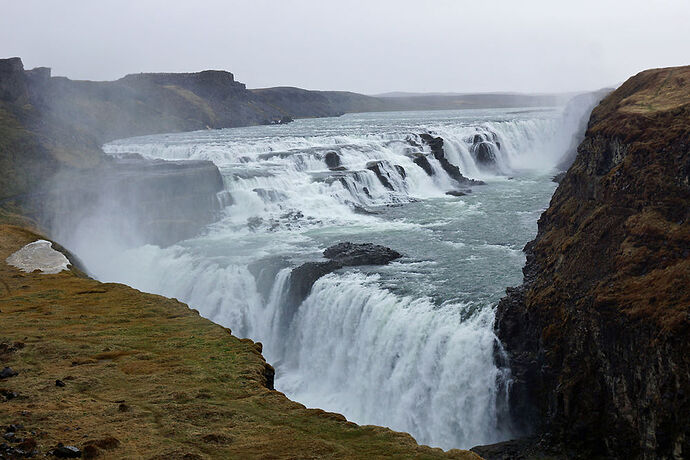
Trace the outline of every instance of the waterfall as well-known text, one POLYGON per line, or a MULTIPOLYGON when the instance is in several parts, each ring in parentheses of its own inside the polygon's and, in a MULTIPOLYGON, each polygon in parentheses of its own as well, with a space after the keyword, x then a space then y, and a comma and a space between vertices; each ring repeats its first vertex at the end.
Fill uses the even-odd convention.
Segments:
POLYGON ((554 185, 539 175, 550 171, 560 158, 555 148, 561 136, 558 112, 512 113, 486 111, 449 116, 435 113, 404 115, 376 114, 350 115, 338 119, 300 120, 283 127, 259 127, 151 136, 117 141, 103 147, 111 156, 135 152, 147 158, 212 160, 222 173, 225 190, 217 198, 224 208, 222 218, 196 237, 165 248, 154 246, 108 246, 99 243, 118 239, 80 235, 80 240, 66 241, 98 279, 126 283, 143 290, 181 299, 211 320, 231 328, 234 334, 263 342, 265 356, 276 368, 276 387, 298 402, 341 413, 357 423, 382 425, 411 433, 419 442, 445 448, 464 447, 503 440, 512 436, 501 421, 507 376, 494 362, 493 308, 505 287, 519 282, 523 257, 520 249, 535 233, 537 216, 547 204, 554 185), (305 261, 319 260, 326 245, 345 240, 380 242, 404 253, 406 257, 386 267, 341 269, 318 280, 285 329, 282 308, 293 268, 305 261), (448 171, 448 165, 457 167, 464 176, 489 182, 486 186, 457 181, 448 171), (440 160, 422 134, 443 139, 440 160), (446 192, 461 189, 469 193, 463 200, 446 196, 446 192))

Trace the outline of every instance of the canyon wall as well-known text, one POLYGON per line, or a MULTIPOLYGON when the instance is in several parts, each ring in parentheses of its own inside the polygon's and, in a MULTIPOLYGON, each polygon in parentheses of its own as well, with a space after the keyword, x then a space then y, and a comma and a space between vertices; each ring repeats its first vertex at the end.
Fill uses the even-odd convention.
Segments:
POLYGON ((535 433, 553 445, 565 446, 584 455, 624 458, 682 458, 690 453, 690 67, 648 70, 632 77, 605 99, 592 112, 585 137, 578 149, 578 154, 539 221, 537 238, 525 247, 524 285, 510 290, 498 307, 495 329, 507 352, 514 380, 510 393, 513 420, 526 434, 535 433))
MULTIPOLYGON (((129 120, 126 111, 119 112, 112 107, 132 102, 126 98, 120 100, 118 92, 107 88, 92 88, 90 83, 51 78, 49 69, 42 68, 25 71, 19 58, 0 60, 0 217, 6 216, 12 209, 31 218, 35 223, 63 241, 69 241, 71 233, 84 229, 84 216, 99 216, 102 223, 115 226, 116 233, 136 244, 152 243, 166 245, 192 236, 216 219, 221 207, 223 184, 218 168, 210 162, 178 162, 152 161, 130 156, 124 159, 113 159, 102 152, 100 144, 104 139, 116 134, 132 134, 137 129, 156 129, 135 115, 129 120)), ((220 92, 245 91, 243 85, 233 82, 231 76, 211 74, 198 77, 211 82, 203 85, 209 92, 218 87, 220 92)), ((187 88, 199 83, 196 75, 183 74, 158 80, 154 73, 152 79, 162 85, 174 83, 187 88)), ((154 111, 143 116, 156 124, 155 107, 141 109, 154 111)), ((163 117, 160 128, 171 127, 165 124, 171 119, 163 117)), ((157 94, 155 89, 151 89, 151 98, 157 94)))

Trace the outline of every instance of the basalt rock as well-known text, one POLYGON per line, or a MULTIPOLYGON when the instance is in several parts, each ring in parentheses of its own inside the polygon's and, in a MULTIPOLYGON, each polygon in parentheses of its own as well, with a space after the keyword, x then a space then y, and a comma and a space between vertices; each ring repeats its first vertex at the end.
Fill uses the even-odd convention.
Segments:
POLYGON ((427 175, 431 176, 434 174, 433 169, 431 165, 425 155, 421 153, 414 154, 413 161, 414 163, 425 171, 427 175))
POLYGON ((345 242, 337 244, 326 249, 323 254, 325 258, 335 261, 345 266, 366 265, 384 265, 403 256, 400 253, 384 246, 367 243, 355 243, 345 242))
POLYGON ((7 59, 0 59, 0 99, 9 102, 28 102, 28 91, 27 82, 21 58, 15 57, 7 59))
POLYGON ((366 164, 366 168, 374 173, 377 177, 383 186, 390 190, 394 190, 394 188, 390 181, 387 173, 382 167, 382 161, 371 161, 366 164))
POLYGON ((497 152, 501 150, 501 144, 498 135, 492 131, 485 131, 487 132, 476 133, 465 141, 470 143, 470 151, 473 157, 480 168, 487 169, 494 169, 497 162, 497 152))
POLYGON ((407 175, 405 170, 403 166, 399 165, 394 165, 394 167, 400 176, 404 179, 405 179, 407 175))
POLYGON ((446 157, 443 148, 443 138, 439 137, 435 137, 427 133, 421 133, 419 136, 423 142, 429 146, 433 155, 439 162, 448 175, 462 185, 484 185, 485 182, 467 178, 463 175, 458 167, 449 162, 446 157))
POLYGON ((16 376, 18 375, 18 372, 14 371, 12 368, 8 367, 4 367, 0 372, 0 379, 4 379, 16 376))
POLYGON ((341 263, 331 260, 323 262, 306 262, 293 269, 290 275, 290 279, 287 293, 285 297, 284 310, 282 317, 282 328, 287 328, 292 320, 300 304, 304 301, 311 291, 313 285, 319 278, 343 267, 341 263))
POLYGON ((476 144, 474 150, 474 154, 477 162, 483 165, 494 165, 496 162, 496 154, 494 153, 492 144, 488 142, 481 142, 476 144))
POLYGON ((527 256, 522 287, 510 289, 498 305, 495 329, 509 357, 513 378, 510 396, 513 421, 525 432, 550 435, 553 445, 568 445, 584 457, 627 458, 683 458, 690 454, 690 205, 690 67, 648 70, 631 78, 594 108, 576 159, 564 177, 539 222, 537 238, 524 248, 527 256))
POLYGON ((331 169, 341 166, 341 161, 339 156, 337 152, 333 151, 332 151, 325 153, 324 159, 328 168, 331 169))
POLYGON ((299 306, 309 294, 315 282, 322 277, 346 266, 369 265, 384 265, 403 256, 392 249, 383 246, 370 243, 352 243, 346 242, 334 245, 326 249, 323 254, 327 261, 306 262, 293 269, 290 275, 290 280, 287 293, 285 297, 284 310, 282 317, 282 327, 288 327, 299 306))

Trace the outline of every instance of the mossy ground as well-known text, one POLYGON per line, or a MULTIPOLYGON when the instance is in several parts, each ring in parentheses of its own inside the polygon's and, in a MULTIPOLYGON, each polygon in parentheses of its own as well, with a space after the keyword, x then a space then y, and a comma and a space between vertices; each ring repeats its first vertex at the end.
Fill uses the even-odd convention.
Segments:
POLYGON ((409 435, 379 427, 354 425, 339 415, 307 408, 286 398, 282 393, 265 388, 265 363, 258 344, 232 336, 229 330, 206 320, 177 300, 146 294, 120 284, 106 284, 66 271, 53 275, 21 272, 5 263, 7 256, 40 236, 19 227, 0 224, 0 343, 0 361, 20 374, 0 381, 0 388, 19 396, 0 402, 0 425, 21 424, 25 427, 18 435, 34 438, 41 455, 61 442, 83 448, 90 442, 101 440, 104 448, 90 448, 102 458, 434 458, 480 458, 469 452, 456 450, 448 452, 417 445, 409 435), (104 441, 116 437, 119 447, 104 441), (58 379, 65 383, 64 387, 55 386, 58 379))

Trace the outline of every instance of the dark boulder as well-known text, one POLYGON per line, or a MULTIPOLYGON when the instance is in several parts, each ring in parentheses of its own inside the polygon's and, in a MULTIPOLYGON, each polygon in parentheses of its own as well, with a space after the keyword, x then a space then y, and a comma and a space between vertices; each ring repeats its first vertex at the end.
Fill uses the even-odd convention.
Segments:
POLYGON ((281 324, 283 331, 289 326, 300 304, 304 301, 311 291, 313 284, 320 278, 344 266, 340 263, 335 261, 330 260, 323 262, 307 262, 293 269, 290 275, 289 286, 284 301, 284 312, 281 318, 281 324))
POLYGON ((262 374, 265 380, 265 387, 271 390, 274 390, 275 374, 275 370, 273 366, 265 362, 264 368, 262 374))
POLYGON ((435 137, 427 133, 423 133, 419 135, 423 142, 429 146, 433 155, 439 162, 448 175, 462 185, 484 185, 484 181, 479 181, 467 178, 461 172, 459 168, 448 161, 443 150, 443 138, 439 137, 435 137))
POLYGON ((489 142, 481 142, 473 146, 473 151, 476 161, 482 165, 494 165, 496 162, 496 155, 493 149, 493 145, 489 142))
POLYGON ((421 139, 425 144, 429 146, 431 150, 435 157, 439 155, 444 157, 443 146, 444 142, 442 137, 435 137, 427 133, 423 133, 419 135, 421 139))
POLYGON ((341 161, 339 156, 337 152, 333 151, 332 151, 325 153, 324 159, 328 168, 331 169, 341 166, 341 161))
POLYGON ((382 169, 382 161, 371 161, 366 164, 366 169, 367 169, 375 173, 375 174, 383 186, 390 190, 394 190, 393 186, 389 180, 387 173, 382 169))
POLYGON ((288 293, 289 300, 297 301, 297 303, 301 303, 308 295, 315 281, 324 276, 344 266, 336 261, 331 260, 323 262, 307 262, 299 266, 292 270, 290 286, 288 293))
POLYGON ((284 310, 281 320, 281 326, 283 330, 288 328, 301 303, 308 297, 315 282, 320 278, 345 266, 368 265, 384 265, 403 256, 397 252, 387 247, 370 243, 359 244, 346 242, 337 244, 326 249, 323 254, 327 261, 307 262, 293 269, 290 275, 289 285, 284 302, 284 310))
POLYGON ((12 399, 17 398, 19 395, 15 392, 10 390, 4 389, 0 389, 0 398, 1 396, 3 401, 8 401, 12 399))
POLYGON ((421 153, 414 154, 413 161, 414 163, 425 171, 427 175, 432 176, 434 173, 431 165, 425 155, 421 153))
POLYGON ((0 373, 0 379, 3 379, 13 377, 18 375, 18 372, 14 371, 12 368, 8 367, 4 367, 0 373))
POLYGON ((400 253, 384 246, 367 243, 355 243, 345 242, 337 244, 326 249, 323 254, 325 258, 338 262, 344 266, 367 265, 384 265, 403 256, 400 253))
POLYGON ((489 131, 482 133, 477 133, 465 140, 470 144, 470 151, 476 162, 482 167, 492 166, 496 164, 496 157, 497 153, 501 148, 498 135, 494 132, 489 131))
POLYGON ((406 172, 404 168, 400 165, 394 165, 395 168, 399 175, 404 179, 406 178, 406 172))
POLYGON ((72 446, 65 446, 60 443, 52 452, 55 457, 62 458, 78 458, 82 457, 82 453, 80 449, 76 447, 72 446))

